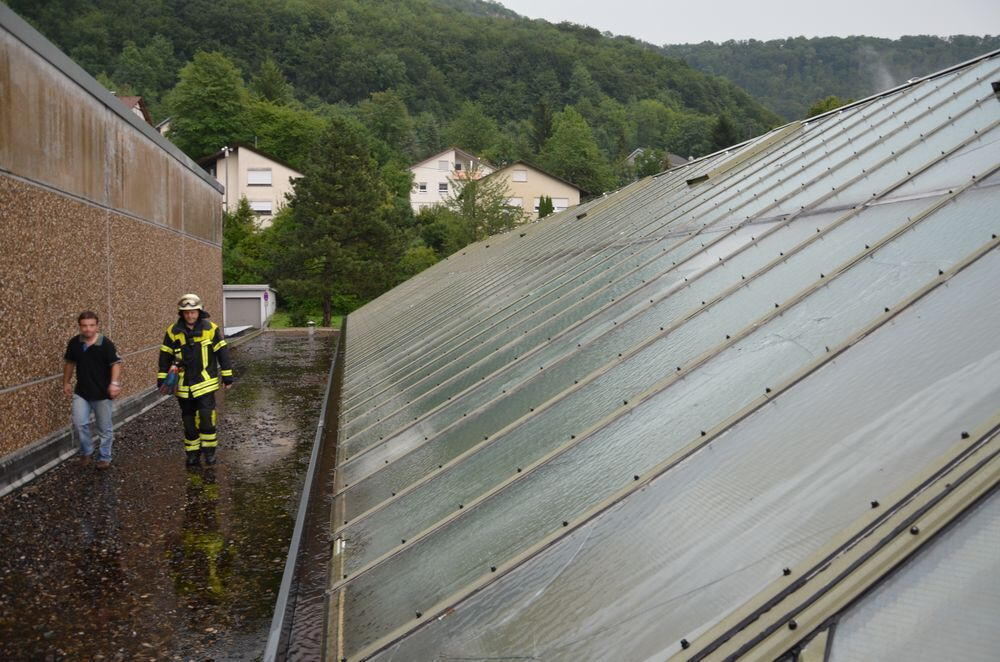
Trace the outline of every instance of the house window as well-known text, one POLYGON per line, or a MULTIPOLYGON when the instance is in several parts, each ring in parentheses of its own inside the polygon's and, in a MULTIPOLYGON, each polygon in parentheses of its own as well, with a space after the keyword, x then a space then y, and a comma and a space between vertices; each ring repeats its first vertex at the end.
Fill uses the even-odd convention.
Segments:
POLYGON ((417 188, 418 192, 422 193, 426 193, 427 191, 427 182, 420 182, 417 184, 417 188))
POLYGON ((568 208, 569 204, 568 198, 552 198, 553 206, 555 211, 562 211, 568 208))
POLYGON ((512 181, 517 182, 527 182, 527 170, 523 169, 515 169, 512 173, 512 181))
POLYGON ((248 169, 247 174, 247 186, 272 186, 272 172, 270 168, 258 168, 256 169, 248 169))
POLYGON ((268 216, 272 215, 272 201, 249 201, 250 207, 255 214, 264 216, 264 215, 268 216))
POLYGON ((523 199, 520 197, 512 197, 507 199, 507 206, 512 207, 523 208, 523 199))
POLYGON ((460 161, 456 161, 455 166, 455 171, 462 171, 463 169, 463 165, 460 161))
POLYGON ((449 186, 448 182, 439 182, 438 187, 439 194, 440 193, 448 193, 449 187, 449 186))
POLYGON ((438 163, 438 170, 441 171, 445 171, 445 172, 449 170, 449 161, 447 160, 439 160, 438 163))

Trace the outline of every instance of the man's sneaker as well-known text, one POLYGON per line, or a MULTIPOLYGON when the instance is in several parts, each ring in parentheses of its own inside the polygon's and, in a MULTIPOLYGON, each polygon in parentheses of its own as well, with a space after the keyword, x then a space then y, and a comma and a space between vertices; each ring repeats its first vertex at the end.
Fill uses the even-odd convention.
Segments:
POLYGON ((101 460, 96 463, 96 468, 100 470, 105 470, 109 469, 111 464, 110 460, 101 460))
POLYGON ((216 462, 215 453, 216 449, 215 447, 202 448, 202 455, 204 462, 206 466, 213 466, 216 462))

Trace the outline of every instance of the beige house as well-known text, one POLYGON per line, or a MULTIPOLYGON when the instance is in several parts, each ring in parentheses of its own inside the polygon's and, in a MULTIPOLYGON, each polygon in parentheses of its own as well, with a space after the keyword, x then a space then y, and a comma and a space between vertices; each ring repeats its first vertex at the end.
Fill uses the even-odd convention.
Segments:
POLYGON ((444 203, 454 192, 453 187, 455 181, 470 178, 480 178, 493 172, 495 168, 475 155, 458 148, 453 147, 413 165, 409 169, 413 177, 413 183, 410 196, 412 208, 415 214, 424 208, 444 203))
POLYGON ((521 207, 531 220, 537 219, 539 204, 542 196, 551 196, 555 212, 580 204, 581 190, 572 184, 535 166, 524 161, 518 161, 496 171, 490 177, 502 177, 506 182, 509 193, 508 204, 513 207, 521 207))
POLYGON ((236 209, 241 198, 246 197, 252 210, 260 219, 260 227, 268 227, 274 215, 286 202, 286 195, 293 192, 292 182, 303 174, 283 162, 256 149, 240 143, 225 147, 216 153, 199 159, 198 163, 226 187, 223 196, 223 211, 232 211, 236 209))

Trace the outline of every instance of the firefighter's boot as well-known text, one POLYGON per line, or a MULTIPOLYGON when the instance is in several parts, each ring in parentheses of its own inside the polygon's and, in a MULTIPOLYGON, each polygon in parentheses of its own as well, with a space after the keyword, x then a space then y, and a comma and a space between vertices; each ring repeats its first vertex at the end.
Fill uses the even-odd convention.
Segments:
POLYGON ((186 467, 195 467, 200 465, 199 458, 200 454, 200 450, 195 450, 191 451, 186 451, 186 467))
POLYGON ((211 466, 216 463, 216 459, 215 455, 216 449, 215 447, 203 447, 201 451, 205 466, 211 466))

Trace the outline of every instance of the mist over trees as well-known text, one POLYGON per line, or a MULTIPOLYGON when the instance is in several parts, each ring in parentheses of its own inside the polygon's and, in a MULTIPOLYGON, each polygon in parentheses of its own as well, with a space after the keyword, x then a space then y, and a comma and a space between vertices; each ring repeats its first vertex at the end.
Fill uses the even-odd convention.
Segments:
POLYGON ((810 106, 831 96, 843 99, 860 99, 903 83, 913 77, 924 76, 1000 48, 1000 36, 955 36, 944 38, 924 35, 902 37, 897 40, 861 36, 849 37, 793 38, 764 41, 753 40, 671 45, 662 46, 661 51, 668 56, 680 58, 700 71, 726 78, 751 94, 755 99, 788 121, 807 117, 810 106))

